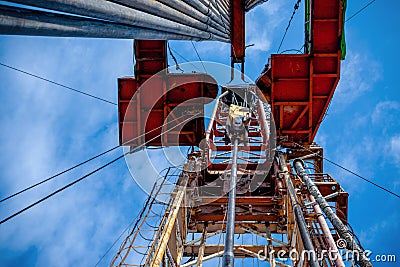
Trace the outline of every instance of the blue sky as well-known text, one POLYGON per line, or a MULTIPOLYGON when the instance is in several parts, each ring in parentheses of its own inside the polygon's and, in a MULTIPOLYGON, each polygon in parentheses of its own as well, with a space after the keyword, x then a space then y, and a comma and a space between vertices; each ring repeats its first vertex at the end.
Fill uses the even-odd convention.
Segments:
MULTIPOLYGON (((378 0, 346 24, 348 56, 342 63, 342 77, 325 120, 321 126, 316 140, 325 150, 326 157, 396 192, 400 193, 400 102, 398 64, 400 57, 397 53, 400 35, 398 34, 400 2, 393 0, 378 0)), ((0 109, 1 138, 0 149, 0 197, 4 197, 112 147, 118 144, 117 113, 115 106, 91 99, 0 66, 0 91, 2 102, 0 109)), ((146 195, 132 178, 123 160, 0 226, 0 261, 2 266, 93 266, 137 213, 146 195)), ((132 74, 132 41, 8 36, 0 36, 0 62, 11 65, 61 83, 113 101, 117 101, 116 78, 132 74)), ((400 200, 325 162, 325 170, 338 180, 349 194, 349 220, 365 248, 377 254, 395 254, 400 261, 399 241, 400 200)), ((257 77, 271 53, 275 53, 292 12, 294 1, 271 0, 247 14, 247 44, 256 44, 247 51, 246 74, 253 79, 257 77)), ((51 191, 81 176, 121 154, 121 149, 111 154, 63 176, 37 190, 0 204, 0 215, 2 219, 51 191)), ((214 42, 195 43, 202 60, 229 64, 230 49, 228 45, 214 42)), ((303 12, 299 10, 281 50, 300 49, 303 39, 303 12)), ((198 60, 190 42, 171 42, 171 47, 189 60, 198 60)), ((347 15, 353 14, 370 1, 349 1, 347 15)), ((138 176, 146 177, 146 168, 138 162, 138 176)), ((114 248, 100 266, 106 266, 114 253, 114 248)), ((396 263, 387 263, 375 266, 396 266, 396 263)), ((157 152, 151 152, 153 157, 158 157, 157 152)), ((185 61, 175 55, 180 63, 185 61)))

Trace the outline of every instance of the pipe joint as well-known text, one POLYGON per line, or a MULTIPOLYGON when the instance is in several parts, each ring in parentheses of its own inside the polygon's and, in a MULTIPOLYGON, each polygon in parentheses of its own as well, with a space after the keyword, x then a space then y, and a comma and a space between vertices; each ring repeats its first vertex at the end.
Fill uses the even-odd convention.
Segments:
POLYGON ((296 159, 294 159, 293 164, 295 167, 296 165, 296 163, 300 163, 303 168, 304 168, 305 165, 303 160, 298 158, 296 159))

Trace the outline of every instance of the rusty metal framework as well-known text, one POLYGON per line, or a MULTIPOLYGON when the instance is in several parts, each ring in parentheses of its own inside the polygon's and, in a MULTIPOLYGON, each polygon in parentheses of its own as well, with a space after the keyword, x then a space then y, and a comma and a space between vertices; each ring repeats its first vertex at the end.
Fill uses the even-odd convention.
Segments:
MULTIPOLYGON (((223 87, 220 96, 216 98, 214 109, 207 129, 193 127, 179 133, 179 144, 199 146, 199 150, 190 154, 169 201, 168 207, 142 261, 138 263, 122 261, 111 266, 201 266, 205 263, 230 267, 242 259, 248 266, 249 260, 268 262, 270 266, 345 266, 341 255, 355 248, 358 255, 349 260, 361 266, 373 266, 362 254, 363 250, 355 241, 347 227, 348 195, 330 175, 323 172, 323 149, 313 142, 340 77, 340 61, 342 57, 343 14, 345 2, 339 0, 306 0, 306 35, 305 54, 299 55, 284 54, 271 56, 268 64, 257 80, 256 85, 239 85, 223 87), (248 119, 239 134, 232 134, 232 110, 236 107, 242 107, 248 110, 248 119), (337 243, 343 239, 347 244, 343 247, 337 243), (198 142, 205 137, 205 143, 198 142), (299 160, 304 160, 300 167, 299 160)), ((130 118, 131 114, 124 106, 143 82, 167 65, 165 60, 166 43, 158 41, 136 41, 135 46, 135 78, 120 79, 119 93, 128 97, 120 100, 120 116, 130 118), (140 51, 140 47, 151 46, 157 43, 160 48, 140 51)), ((231 66, 239 63, 244 74, 245 51, 244 22, 245 12, 263 1, 229 0, 216 5, 229 13, 224 18, 230 22, 231 66)), ((171 99, 184 100, 184 96, 172 97, 165 92, 164 107, 160 106, 160 115, 154 117, 166 117, 173 107, 167 107, 171 99)), ((134 129, 150 129, 157 126, 146 127, 133 118, 132 122, 120 120, 120 123, 130 123, 134 129)), ((155 87, 160 89, 168 87, 168 72, 155 87)), ((136 102, 138 119, 143 104, 136 102)), ((194 91, 184 84, 185 91, 194 91)), ((211 99, 217 95, 214 87, 211 99)), ((124 129, 120 133, 123 142, 124 129)), ((128 139, 136 135, 130 132, 128 139)), ((210 81, 207 88, 213 88, 210 81)), ((206 85, 198 83, 199 88, 206 85)), ((160 145, 158 140, 154 145, 160 145)))
POLYGON ((309 36, 306 36, 306 54, 277 54, 271 55, 269 62, 257 81, 257 85, 264 93, 271 105, 279 136, 285 136, 290 140, 310 145, 313 141, 330 102, 340 77, 340 62, 342 55, 341 41, 344 35, 343 30, 344 0, 313 0, 306 2, 306 11, 311 10, 306 15, 306 24, 309 28, 309 36))
MULTIPOLYGON (((249 260, 267 262, 271 266, 345 266, 341 256, 348 251, 363 253, 363 249, 355 240, 347 225, 348 195, 334 178, 323 172, 323 149, 314 143, 314 138, 323 119, 340 77, 340 62, 345 52, 342 47, 345 0, 308 0, 305 4, 306 30, 304 54, 296 55, 285 54, 271 55, 269 63, 253 85, 248 84, 223 87, 220 97, 218 84, 210 75, 202 73, 172 74, 167 71, 167 40, 221 41, 231 43, 231 66, 240 63, 243 80, 245 56, 245 13, 266 0, 112 0, 10 0, 11 4, 0 4, 0 34, 110 38, 135 38, 135 76, 120 78, 118 82, 119 143, 134 148, 145 144, 149 146, 178 145, 198 147, 197 151, 190 153, 183 169, 172 167, 160 175, 138 219, 109 266, 201 266, 205 263, 215 264, 223 259, 224 267, 242 260, 249 266, 249 260), (205 129, 203 118, 194 118, 180 130, 162 134, 161 128, 171 115, 179 125, 174 109, 185 101, 198 98, 216 99, 209 126, 205 129), (235 114, 234 109, 246 110, 235 114), (346 241, 344 247, 337 241, 346 241)), ((373 266, 364 255, 352 255, 351 262, 361 266, 373 266)), ((204 116, 204 101, 191 103, 193 109, 204 116)))
MULTIPOLYGON (((270 152, 271 147, 269 142, 271 113, 267 106, 251 93, 252 86, 248 86, 249 100, 256 107, 252 112, 252 120, 249 127, 249 142, 239 145, 236 187, 237 192, 235 209, 233 253, 236 262, 253 260, 267 262, 272 266, 344 266, 337 242, 340 237, 336 228, 323 215, 323 211, 301 178, 294 170, 293 160, 303 159, 309 177, 343 224, 347 222, 347 203, 348 195, 330 175, 324 173, 321 158, 323 149, 313 143, 307 150, 295 145, 278 150, 277 154, 270 152), (304 252, 311 248, 311 258, 301 257, 304 252), (264 167, 268 163, 272 164, 271 169, 264 167)), ((206 134, 207 146, 202 150, 188 154, 188 160, 180 174, 163 214, 158 214, 160 223, 156 223, 157 229, 147 243, 142 256, 134 251, 130 251, 134 256, 113 262, 110 266, 200 266, 204 263, 216 264, 223 257, 225 246, 224 241, 228 219, 228 194, 231 189, 229 182, 233 158, 232 144, 226 145, 225 137, 227 117, 227 105, 233 100, 229 97, 245 87, 229 88, 217 99, 212 117, 206 134)), ((125 242, 117 256, 121 255, 131 247, 137 249, 141 247, 140 243, 129 237, 129 242, 125 242)), ((144 216, 142 226, 151 219, 144 216)))
MULTIPOLYGON (((195 185, 198 180, 203 178, 201 174, 201 157, 197 154, 192 154, 178 180, 177 185, 164 212, 157 207, 161 203, 156 201, 149 208, 138 229, 127 238, 120 250, 112 266, 200 266, 204 262, 223 256, 224 246, 221 241, 225 231, 227 202, 227 197, 217 198, 202 193, 195 185)), ((317 253, 321 253, 331 245, 336 246, 337 232, 333 227, 328 225, 323 216, 314 209, 318 209, 301 180, 292 172, 286 156, 282 155, 280 163, 275 162, 275 174, 277 185, 276 192, 271 196, 241 196, 237 198, 235 229, 235 237, 241 236, 246 242, 234 245, 235 258, 253 258, 268 262, 273 266, 309 266, 307 261, 302 262, 291 259, 288 263, 281 260, 291 257, 291 251, 303 252, 304 248, 298 224, 293 213, 293 204, 287 191, 286 181, 291 181, 296 191, 296 198, 303 208, 306 225, 317 253), (275 250, 285 252, 278 255, 270 253, 275 250)), ((340 206, 341 201, 347 202, 347 195, 329 175, 315 172, 311 177, 339 215, 345 220, 347 206, 340 206)), ((345 266, 335 262, 327 255, 318 255, 322 260, 324 266, 345 266)), ((221 192, 224 186, 220 186, 221 192)), ((156 193, 153 199, 157 199, 156 193)))

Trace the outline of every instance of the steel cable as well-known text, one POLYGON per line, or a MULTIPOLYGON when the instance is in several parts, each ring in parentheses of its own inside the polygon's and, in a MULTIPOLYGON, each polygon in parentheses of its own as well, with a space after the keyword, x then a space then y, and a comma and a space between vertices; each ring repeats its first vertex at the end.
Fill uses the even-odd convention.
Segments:
POLYGON ((277 53, 279 53, 279 52, 284 40, 291 25, 291 23, 301 2, 301 0, 297 0, 296 4, 294 5, 294 9, 290 19, 283 36, 281 40, 280 44, 277 50, 277 53))
POLYGON ((54 175, 28 187, 13 194, 0 200, 0 203, 3 202, 20 194, 36 187, 53 179, 80 166, 81 166, 95 159, 112 151, 122 146, 127 143, 134 141, 146 135, 147 134, 159 129, 169 124, 186 116, 187 115, 183 115, 173 120, 160 126, 140 135, 126 142, 121 145, 116 146, 91 158, 71 167, 54 175))
MULTIPOLYGON (((335 166, 340 168, 346 171, 363 180, 391 194, 400 199, 400 195, 382 186, 381 186, 374 182, 360 175, 341 165, 318 154, 316 156, 330 163, 335 166)), ((293 141, 289 141, 291 142, 297 146, 298 146, 312 153, 314 153, 313 151, 293 141)))
POLYGON ((104 102, 110 104, 115 105, 116 107, 117 103, 112 102, 103 98, 99 97, 96 96, 77 89, 70 87, 54 81, 50 80, 34 74, 28 72, 11 66, 0 62, 0 65, 13 70, 30 76, 47 82, 61 87, 87 96, 104 102))
POLYGON ((347 22, 356 16, 363 11, 373 3, 377 0, 372 0, 363 7, 356 12, 348 18, 345 22, 347 22))
MULTIPOLYGON (((31 204, 15 213, 0 221, 0 225, 8 221, 18 215, 24 212, 37 205, 55 195, 74 185, 83 180, 89 177, 93 174, 97 172, 114 163, 125 156, 131 153, 131 151, 127 151, 129 152, 126 152, 122 155, 109 162, 102 166, 89 173, 74 181, 62 187, 46 196, 31 204)), ((141 145, 138 147, 142 147, 144 146, 148 143, 158 138, 162 135, 185 123, 197 115, 198 114, 194 114, 194 115, 172 127, 163 133, 160 134, 152 138, 141 145)))

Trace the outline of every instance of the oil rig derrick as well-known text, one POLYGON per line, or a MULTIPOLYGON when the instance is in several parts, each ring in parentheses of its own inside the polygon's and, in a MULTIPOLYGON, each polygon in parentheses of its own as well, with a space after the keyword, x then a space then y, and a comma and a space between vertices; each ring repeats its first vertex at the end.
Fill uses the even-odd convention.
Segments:
POLYGON ((14 0, 12 5, 1 4, 0 33, 4 34, 135 39, 134 46, 135 63, 133 76, 118 79, 119 140, 121 145, 130 147, 132 153, 141 147, 188 146, 193 147, 183 168, 173 166, 160 173, 136 222, 122 243, 110 266, 169 266, 178 267, 220 265, 229 267, 242 260, 248 265, 252 258, 269 266, 345 266, 342 253, 352 251, 352 261, 359 266, 372 266, 348 225, 348 195, 336 180, 323 170, 323 149, 314 142, 315 136, 327 110, 340 77, 340 62, 345 56, 344 28, 346 0, 305 0, 305 41, 303 54, 273 54, 254 84, 219 85, 213 77, 206 73, 172 73, 168 71, 167 52, 167 40, 221 41, 231 43, 231 79, 235 75, 233 67, 240 63, 243 80, 245 59, 245 13, 266 0, 157 0, 72 0, 14 0), (204 104, 213 102, 214 107, 206 128, 204 104))
MULTIPOLYGON (((347 249, 337 240, 357 246, 346 226, 348 209, 348 195, 330 175, 323 173, 323 149, 314 143, 306 146, 293 142, 284 149, 275 146, 275 132, 270 107, 256 96, 254 85, 232 87, 224 87, 221 95, 217 98, 205 137, 206 142, 201 149, 188 154, 187 162, 182 170, 175 169, 174 173, 180 172, 167 204, 161 209, 153 209, 153 204, 149 205, 147 213, 126 239, 110 266, 198 266, 223 263, 221 266, 234 266, 235 260, 254 258, 259 261, 269 262, 269 266, 345 266, 338 249, 347 249), (300 258, 304 251, 312 254, 307 258, 300 258)), ((158 192, 163 192, 163 180, 172 181, 174 176, 167 173, 156 183, 150 196, 151 201, 160 203, 158 192)), ((360 257, 358 263, 362 266, 370 266, 367 260, 360 257)), ((285 139, 279 143, 288 144, 285 139)), ((362 249, 357 247, 362 256, 362 249)))
MULTIPOLYGON (((149 216, 142 217, 142 226, 132 230, 112 262, 110 266, 199 266, 203 265, 234 266, 235 261, 253 259, 275 266, 345 266, 340 253, 347 249, 358 253, 353 261, 361 266, 372 266, 347 227, 348 195, 337 181, 323 171, 323 149, 313 142, 340 77, 340 60, 344 58, 345 48, 343 44, 343 16, 345 1, 335 0, 306 2, 306 42, 304 55, 273 54, 255 84, 223 86, 219 94, 212 77, 203 76, 198 82, 186 84, 177 82, 197 74, 182 74, 162 73, 160 78, 154 80, 165 99, 143 120, 143 111, 152 109, 142 98, 150 89, 145 90, 147 77, 157 76, 167 66, 166 59, 167 45, 165 41, 135 40, 135 77, 119 78, 119 96, 120 122, 120 142, 134 147, 149 140, 151 145, 160 146, 168 140, 167 144, 192 146, 200 148, 188 154, 187 162, 176 180, 168 202, 156 222, 149 216), (163 125, 176 106, 187 100, 189 90, 192 98, 201 97, 216 98, 214 108, 207 128, 197 121, 186 124, 184 129, 174 137, 169 133, 154 141, 146 131, 163 125), (152 235, 145 236, 142 232, 148 219, 156 226, 152 235), (129 144, 129 140, 141 134, 145 136, 140 142, 129 144), (165 119, 157 121, 160 116, 165 119)), ((244 41, 244 15, 248 1, 222 1, 229 4, 230 16, 231 67, 240 62, 244 73, 245 46, 244 41)), ((155 194, 150 197, 156 201, 159 195, 155 194)), ((198 108, 203 117, 204 111, 202 107, 198 108)), ((166 174, 163 179, 172 179, 166 174)))

